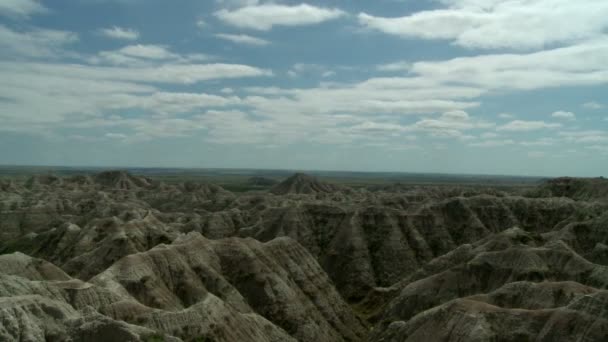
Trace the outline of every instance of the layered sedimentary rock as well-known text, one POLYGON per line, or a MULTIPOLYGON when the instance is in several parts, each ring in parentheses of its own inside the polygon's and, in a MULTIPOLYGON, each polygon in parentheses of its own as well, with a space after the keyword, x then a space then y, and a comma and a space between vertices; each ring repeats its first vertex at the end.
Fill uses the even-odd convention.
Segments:
POLYGON ((19 341, 23 327, 28 326, 27 334, 35 341, 51 338, 83 338, 100 329, 112 335, 122 328, 124 333, 113 335, 135 340, 142 336, 166 336, 188 340, 192 338, 208 338, 215 341, 361 341, 367 332, 363 324, 339 295, 322 269, 314 259, 302 246, 287 238, 278 239, 264 244, 252 239, 239 239, 209 240, 197 233, 179 236, 171 245, 161 244, 143 253, 134 253, 123 258, 88 282, 73 279, 56 266, 40 259, 35 259, 21 253, 0 255, 0 301, 3 315, 0 319, 6 327, 0 334, 6 341, 19 341))
POLYGON ((213 184, 191 182, 168 184, 116 170, 94 175, 63 177, 50 175, 0 182, 0 340, 15 341, 195 340, 232 341, 443 341, 600 340, 607 335, 608 223, 605 179, 552 179, 533 189, 444 186, 376 186, 355 190, 298 173, 266 190, 235 194, 213 184))
POLYGON ((472 340, 488 341, 499 339, 507 341, 528 340, 576 340, 588 335, 598 337, 608 332, 608 321, 605 317, 597 320, 586 306, 575 305, 590 296, 597 297, 600 302, 591 301, 595 311, 608 292, 608 268, 591 262, 583 258, 561 241, 546 241, 539 235, 514 228, 491 236, 471 245, 465 245, 431 262, 393 287, 393 298, 386 306, 372 335, 371 341, 421 341, 425 338, 432 340, 459 340, 471 335, 472 340), (593 327, 583 329, 571 329, 566 327, 580 324, 593 327))

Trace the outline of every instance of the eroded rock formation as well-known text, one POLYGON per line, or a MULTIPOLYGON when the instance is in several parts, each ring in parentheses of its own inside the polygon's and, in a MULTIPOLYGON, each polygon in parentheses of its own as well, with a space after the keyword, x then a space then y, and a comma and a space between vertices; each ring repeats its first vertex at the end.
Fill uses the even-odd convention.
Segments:
POLYGON ((602 341, 608 334, 608 208, 606 179, 551 179, 532 190, 445 186, 386 186, 355 190, 299 173, 265 191, 233 193, 213 184, 191 182, 169 184, 117 170, 99 174, 65 177, 42 175, 25 180, 0 182, 0 340, 15 341, 159 341, 201 340, 228 341, 522 341, 602 341))

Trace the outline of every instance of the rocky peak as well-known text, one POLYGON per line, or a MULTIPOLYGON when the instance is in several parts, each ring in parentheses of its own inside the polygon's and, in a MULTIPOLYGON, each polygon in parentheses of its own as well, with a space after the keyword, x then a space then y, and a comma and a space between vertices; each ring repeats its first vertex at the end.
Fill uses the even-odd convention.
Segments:
POLYGON ((321 181, 315 177, 302 173, 296 173, 274 187, 269 191, 277 195, 292 194, 307 194, 326 193, 330 193, 343 190, 341 186, 321 181))
POLYGON ((127 172, 122 170, 113 170, 99 173, 94 178, 95 182, 105 187, 117 189, 122 190, 128 190, 138 188, 143 188, 151 186, 151 180, 144 177, 134 176, 127 172))

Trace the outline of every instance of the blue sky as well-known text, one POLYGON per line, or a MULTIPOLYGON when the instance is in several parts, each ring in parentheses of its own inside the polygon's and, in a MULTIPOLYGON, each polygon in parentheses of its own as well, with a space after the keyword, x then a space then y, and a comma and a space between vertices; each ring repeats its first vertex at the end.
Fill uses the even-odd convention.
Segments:
POLYGON ((0 164, 101 166, 208 167, 427 172, 561 176, 608 176, 608 0, 433 0, 323 1, 199 0, 0 0, 0 164))

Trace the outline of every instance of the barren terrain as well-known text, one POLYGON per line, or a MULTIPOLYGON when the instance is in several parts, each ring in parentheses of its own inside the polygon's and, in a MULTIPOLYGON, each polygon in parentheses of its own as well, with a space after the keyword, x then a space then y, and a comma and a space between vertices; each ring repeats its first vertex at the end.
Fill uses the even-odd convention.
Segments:
POLYGON ((285 179, 251 177, 248 191, 231 191, 205 180, 165 181, 121 171, 69 175, 40 175, 0 179, 0 341, 411 341, 605 341, 608 337, 608 180, 561 178, 543 181, 532 187, 474 186, 463 184, 382 184, 350 186, 299 173, 285 179))

